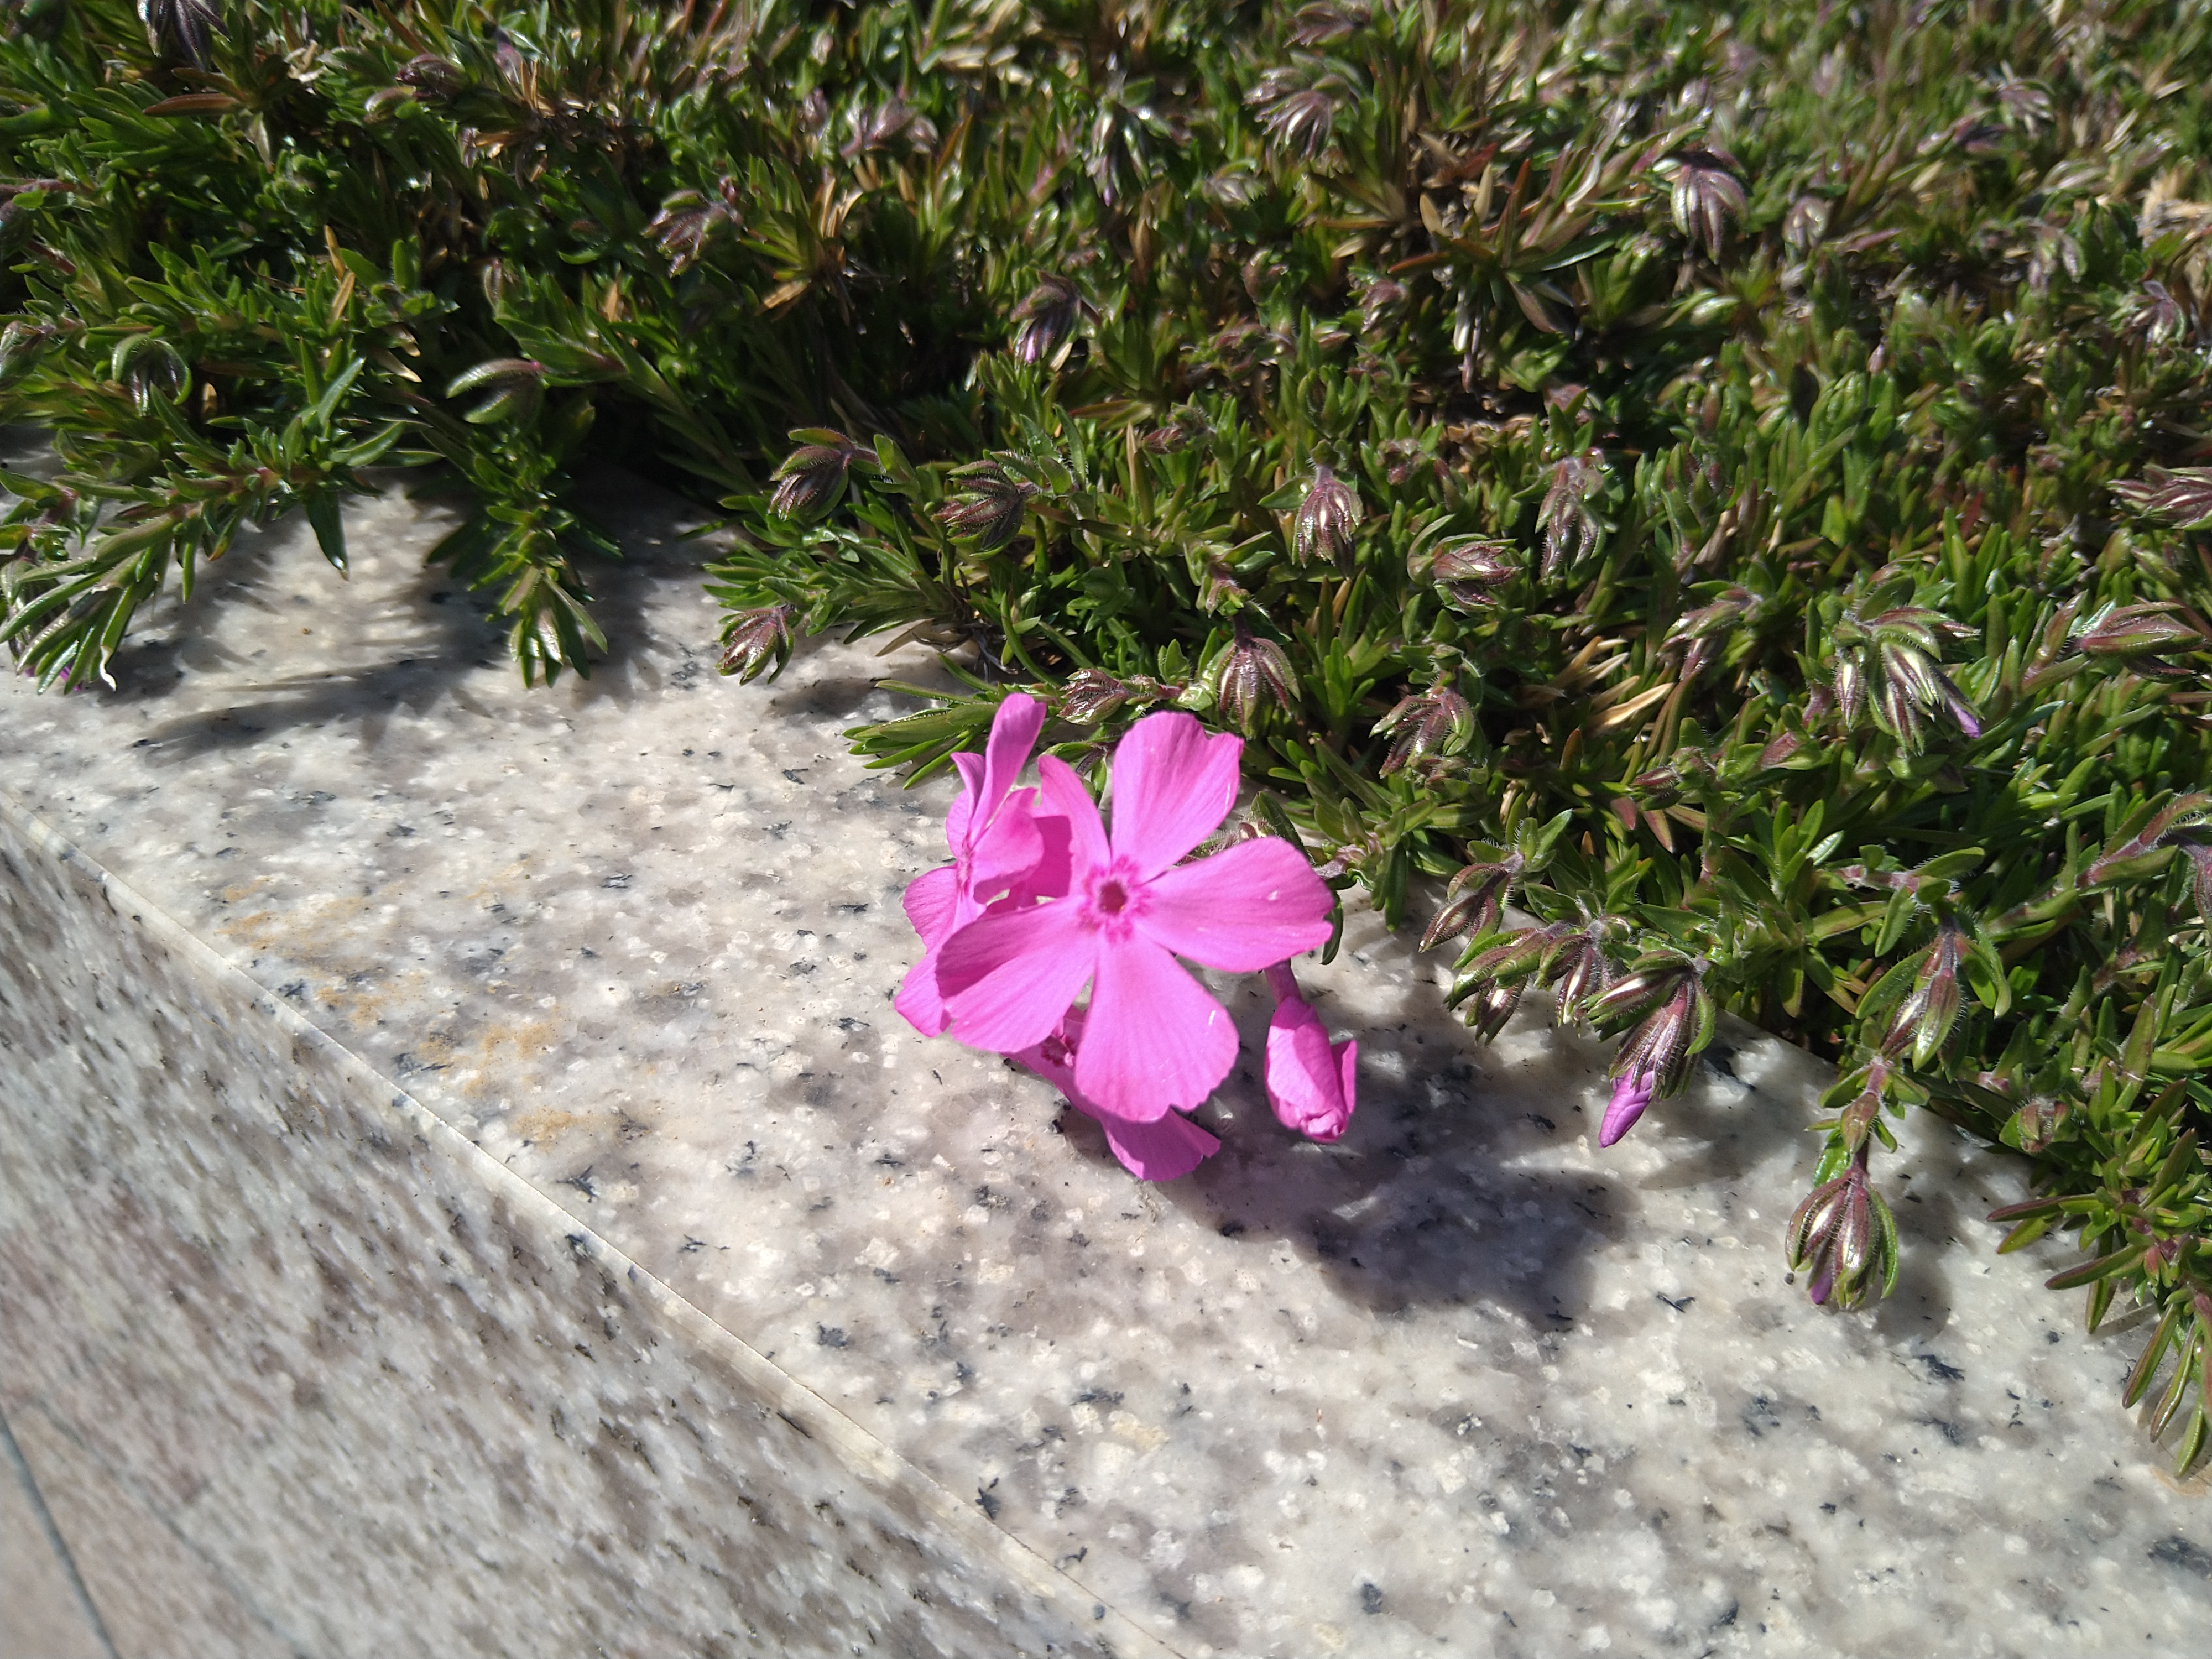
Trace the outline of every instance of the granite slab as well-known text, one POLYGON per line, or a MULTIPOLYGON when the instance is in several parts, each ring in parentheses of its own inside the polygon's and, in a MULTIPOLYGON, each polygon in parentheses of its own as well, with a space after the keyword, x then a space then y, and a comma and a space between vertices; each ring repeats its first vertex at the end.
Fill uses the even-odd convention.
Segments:
MULTIPOLYGON (((1884 1168, 1907 1251, 1899 1295, 1863 1316, 1814 1310, 1783 1271, 1778 1235, 1808 1170, 1820 1066, 1788 1047, 1732 1027, 1692 1089, 1607 1153, 1595 1149, 1603 1054, 1530 1014, 1483 1050, 1442 1009, 1436 965, 1358 915, 1336 964, 1309 974, 1324 1020, 1362 1039, 1361 1113, 1333 1148, 1279 1131, 1248 1066, 1202 1112, 1226 1150, 1185 1182, 1139 1185, 1042 1083, 902 1024, 889 1000, 914 951, 897 895, 942 855, 943 785, 908 792, 848 757, 840 730, 898 707, 875 683, 927 660, 821 644, 775 683, 739 689, 713 674, 713 623, 674 503, 617 477, 595 500, 627 556, 595 575, 615 653, 586 680, 523 690, 473 599, 421 564, 447 518, 394 490, 352 507, 346 583, 289 526, 238 549, 204 580, 189 632, 158 617, 118 659, 116 688, 63 698, 0 691, 0 1313, 10 1328, 0 1395, 29 1456, 81 1471, 86 1538, 152 1525, 178 1560, 164 1575, 84 1572, 120 1647, 149 1653, 166 1581, 232 1651, 368 1652, 421 1628, 456 1652, 1148 1652, 1189 1655, 2194 1651, 2212 1608, 2212 1515, 2117 1407, 2130 1335, 2081 1336, 2077 1304, 2039 1287, 2071 1255, 2055 1243, 2000 1261, 1982 1212, 2024 1189, 2017 1163, 1924 1121, 1884 1168)), ((1267 1010, 1255 987, 1223 986, 1254 1054, 1267 1010)))

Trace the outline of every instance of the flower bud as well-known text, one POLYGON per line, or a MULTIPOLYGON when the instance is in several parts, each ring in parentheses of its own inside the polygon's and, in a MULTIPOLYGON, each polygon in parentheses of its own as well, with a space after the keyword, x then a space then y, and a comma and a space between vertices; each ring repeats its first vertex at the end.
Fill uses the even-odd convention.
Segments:
POLYGON ((1052 360, 1072 335, 1081 302, 1075 285, 1064 276, 1048 276, 1021 303, 1012 315, 1018 330, 1012 349, 1018 360, 1029 365, 1052 360))
POLYGON ((463 417, 471 424, 487 424, 512 416, 526 420, 534 414, 541 403, 546 366, 532 359, 493 359, 467 370, 450 382, 445 395, 450 399, 479 391, 486 395, 463 417))
POLYGON ((1702 244, 1711 258, 1717 258, 1722 252, 1728 221, 1742 216, 1747 203, 1744 188, 1730 170, 1740 165, 1724 151, 1697 149, 1683 151, 1675 163, 1671 199, 1672 216, 1676 227, 1695 245, 1702 244))
POLYGON ((396 71, 393 78, 424 101, 446 102, 459 95, 466 88, 467 77, 459 66, 446 59, 426 52, 412 58, 396 71))
POLYGON ((1814 1303, 1848 1309, 1858 1305, 1876 1282, 1885 1295, 1895 1282, 1899 1255, 1894 1222, 1885 1202, 1871 1188, 1866 1165, 1868 1148, 1863 1141, 1843 1175, 1814 1188, 1794 1212, 1786 1233, 1786 1254, 1790 1270, 1812 1273, 1808 1293, 1814 1303))
POLYGON ((1513 550, 1504 543, 1478 538, 1461 538, 1440 544, 1431 556, 1409 560, 1409 573, 1418 577, 1426 574, 1450 605, 1462 611, 1496 602, 1494 589, 1519 574, 1519 561, 1513 550))
POLYGON ((2073 641, 2083 653, 2103 656, 2136 656, 2205 650, 2209 643, 2194 627, 2168 614, 2174 607, 2162 603, 2106 608, 2087 620, 2073 641))
POLYGON ((1493 1041, 1510 1021, 1524 994, 1526 981, 1505 984, 1494 982, 1482 988, 1462 1007, 1462 1022, 1482 1041, 1493 1041))
POLYGON ((138 9, 150 38, 157 46, 170 46, 195 69, 205 72, 211 65, 210 38, 225 34, 222 15, 217 0, 140 0, 138 9))
POLYGON ((1545 551, 1540 571, 1540 579, 1548 583, 1571 569, 1575 562, 1595 546, 1602 529, 1589 501, 1601 488, 1605 476, 1599 451, 1592 450, 1581 454, 1564 457, 1553 465, 1551 483, 1538 513, 1538 527, 1544 532, 1545 551))
POLYGON ((1217 666, 1214 694, 1222 714, 1242 730, 1249 731, 1265 702, 1271 701, 1286 714, 1297 707, 1296 682, 1288 657, 1277 641, 1252 635, 1240 626, 1234 641, 1224 653, 1217 666))
POLYGON ((719 666, 722 675, 737 675, 741 684, 748 683, 766 671, 779 671, 790 656, 793 643, 792 627, 793 607, 787 604, 776 604, 741 613, 725 624, 722 635, 724 649, 719 666))
POLYGON ((776 487, 771 497, 771 509, 780 516, 787 518, 811 517, 833 507, 845 492, 850 467, 857 461, 868 465, 873 462, 867 451, 839 434, 823 428, 793 431, 793 438, 808 440, 792 452, 775 471, 776 487))
POLYGON ((1960 1011, 1961 998, 1958 971, 1962 936, 1954 927, 1945 926, 1924 957, 1911 988, 1897 1009, 1881 1046, 1884 1054, 1898 1054, 1910 1043, 1915 1066, 1923 1066, 1942 1048, 1960 1011))
POLYGON ((1092 724, 1103 720, 1122 706, 1132 696, 1132 687, 1098 669, 1085 668, 1071 677, 1062 690, 1058 711, 1063 718, 1081 724, 1092 724))
POLYGON ((1293 522, 1292 550, 1295 559, 1301 565, 1326 557, 1343 568, 1349 568, 1355 530, 1363 515, 1359 497, 1326 465, 1316 465, 1314 477, 1297 511, 1293 522))
POLYGON ((1386 777, 1410 767, 1418 773, 1431 775, 1442 769, 1446 758, 1462 749, 1474 734, 1475 724, 1471 707, 1463 696, 1444 686, 1433 686, 1424 691, 1407 696, 1375 726, 1377 734, 1395 737, 1380 771, 1386 777))
POLYGON ((1000 462, 992 459, 957 469, 954 475, 963 482, 963 490, 934 509, 934 516, 956 535, 975 538, 981 552, 992 553, 1008 546, 1019 532, 1029 502, 1043 492, 1039 485, 1010 475, 1000 462))
POLYGON ((1522 856, 1516 852, 1496 864, 1475 863, 1466 866, 1454 875, 1447 890, 1447 901, 1423 936, 1419 948, 1426 951, 1451 939, 1472 933, 1478 937, 1494 931, 1526 865, 1522 856))

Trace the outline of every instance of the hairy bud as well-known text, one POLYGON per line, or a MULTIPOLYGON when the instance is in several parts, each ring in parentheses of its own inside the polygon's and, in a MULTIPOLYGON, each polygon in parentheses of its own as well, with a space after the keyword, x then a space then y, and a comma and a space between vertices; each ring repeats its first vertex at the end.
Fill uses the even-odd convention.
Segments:
POLYGON ((779 672, 790 655, 793 644, 792 624, 793 608, 787 604, 776 604, 740 613, 726 623, 721 635, 724 649, 719 665, 721 674, 737 676, 741 684, 748 683, 765 672, 779 672))
POLYGON ((1471 537, 1450 539, 1436 547, 1432 553, 1419 553, 1409 558, 1409 573, 1417 579, 1425 575, 1455 609, 1465 611, 1496 602, 1495 590, 1519 573, 1519 560, 1513 549, 1504 543, 1471 537))
POLYGON ((426 53, 415 56, 394 73, 394 81, 412 90, 419 100, 434 102, 447 102, 459 95, 467 85, 467 76, 459 66, 442 58, 426 53))
POLYGON ((1018 330, 1011 349, 1018 361, 1029 364, 1053 361, 1071 336, 1083 304, 1074 283, 1062 276, 1048 276, 1020 304, 1012 315, 1018 330))
POLYGON ((1019 532, 1029 502, 1042 492, 1039 485, 1011 475, 996 459, 975 463, 956 470, 954 476, 962 481, 963 490, 934 509, 933 515, 957 536, 975 538, 982 552, 994 552, 1010 544, 1019 532))
POLYGON ((877 465, 871 452, 840 433, 826 428, 799 428, 788 434, 799 444, 777 468, 770 508, 780 516, 793 518, 813 516, 835 506, 846 490, 849 471, 855 465, 872 469, 877 465))
POLYGON ((1478 937, 1495 931, 1524 870, 1526 861, 1516 852, 1501 862, 1468 864, 1455 874, 1447 890, 1447 900, 1420 940, 1419 949, 1426 951, 1449 940, 1471 933, 1478 937))
POLYGON ((1792 1271, 1810 1273, 1809 1297, 1816 1304, 1849 1309, 1859 1305, 1876 1283, 1884 1296, 1894 1286, 1899 1257, 1895 1225, 1886 1202, 1871 1188, 1867 1169, 1868 1143, 1862 1142, 1844 1175, 1814 1188, 1792 1215, 1786 1234, 1787 1258, 1792 1271))
POLYGON ((1292 550, 1295 559, 1302 565, 1318 558, 1328 558, 1342 568, 1348 568, 1352 550, 1354 532, 1363 515, 1359 498, 1328 466, 1316 464, 1312 479, 1297 511, 1292 526, 1292 550))
POLYGON ((158 47, 168 46, 196 69, 204 71, 211 66, 211 40, 224 33, 220 7, 214 0, 138 0, 137 9, 150 40, 158 47))
POLYGON ((1235 640, 1220 658, 1216 672, 1215 695, 1220 712, 1241 729, 1249 731, 1265 704, 1270 701, 1287 714, 1297 707, 1297 682, 1286 653, 1276 641, 1254 635, 1240 626, 1235 640))
POLYGON ((1383 777, 1410 768, 1418 774, 1431 775, 1441 769, 1447 758, 1463 749, 1474 732, 1474 712, 1465 698, 1446 687, 1437 686, 1403 697, 1376 726, 1376 733, 1394 738, 1381 769, 1383 777))
POLYGON ((1741 218, 1747 203, 1743 185, 1733 174, 1741 166, 1725 151, 1697 149, 1682 151, 1675 161, 1671 199, 1672 216, 1676 227, 1695 245, 1703 245, 1710 257, 1717 258, 1723 249, 1729 220, 1741 218))

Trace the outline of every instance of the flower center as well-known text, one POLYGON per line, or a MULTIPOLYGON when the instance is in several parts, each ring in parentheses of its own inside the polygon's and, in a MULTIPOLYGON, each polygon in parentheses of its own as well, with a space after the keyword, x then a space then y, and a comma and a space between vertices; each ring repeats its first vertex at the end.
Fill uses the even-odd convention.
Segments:
POLYGON ((1147 907, 1144 883, 1124 862, 1116 860, 1112 865, 1094 871, 1085 883, 1083 896, 1084 919, 1088 926, 1116 939, 1126 937, 1147 907))

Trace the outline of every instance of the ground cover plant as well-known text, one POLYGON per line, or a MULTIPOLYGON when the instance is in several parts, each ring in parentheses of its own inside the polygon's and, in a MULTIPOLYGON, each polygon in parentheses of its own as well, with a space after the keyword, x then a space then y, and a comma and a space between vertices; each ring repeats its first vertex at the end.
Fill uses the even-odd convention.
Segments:
POLYGON ((58 478, 9 478, 0 636, 45 684, 98 678, 140 608, 255 522, 300 509, 343 568, 342 498, 395 464, 460 494, 465 521, 437 551, 507 617, 526 678, 588 668, 592 562, 614 551, 568 501, 586 442, 720 505, 726 670, 750 679, 815 632, 904 633, 943 648, 973 693, 855 736, 873 758, 927 771, 976 748, 1012 691, 1048 706, 1047 748, 1097 778, 1109 743, 1147 711, 1179 708, 1243 738, 1249 830, 1279 835, 1457 961, 1456 1006, 1492 1036, 1533 988, 1618 1043, 1607 1144, 1680 1088, 1723 1008, 1835 1060, 1842 1073, 1784 1248, 1817 1297, 1850 1306, 1894 1277, 1897 1246, 1877 1182, 1894 1115, 1929 1109, 2033 1158, 2038 1188, 2005 1243, 2073 1231, 2093 1328, 2116 1307, 2145 1309, 2150 1337, 2126 1389, 2185 1467, 2206 1445, 2212 1274, 2203 1133, 2212 1064, 2212 15, 2148 0, 1703 4, 1685 0, 832 3, 10 0, 0 57, 0 415, 55 434, 58 478))

